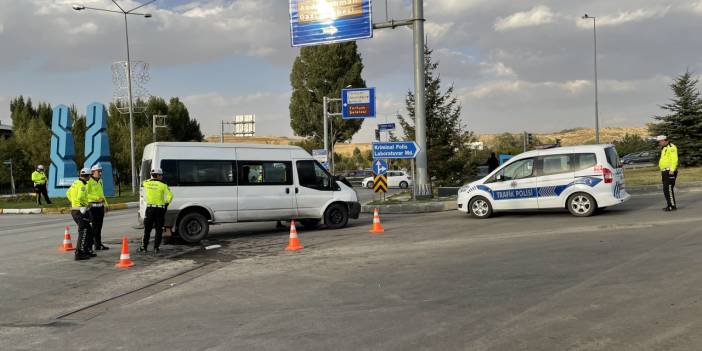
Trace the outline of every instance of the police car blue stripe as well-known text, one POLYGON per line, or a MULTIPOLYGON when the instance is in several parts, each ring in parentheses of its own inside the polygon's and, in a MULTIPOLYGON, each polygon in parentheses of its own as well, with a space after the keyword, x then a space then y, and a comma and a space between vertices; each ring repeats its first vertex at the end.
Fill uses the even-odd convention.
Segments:
MULTIPOLYGON (((487 192, 495 200, 501 200, 522 199, 540 197, 557 197, 570 187, 576 185, 587 185, 591 187, 594 187, 600 183, 603 179, 592 177, 581 177, 566 185, 553 186, 529 188, 525 188, 502 190, 493 190, 485 185, 479 185, 476 187, 471 187, 468 191, 481 190, 487 192)), ((615 189, 615 194, 618 194, 618 183, 615 189)))

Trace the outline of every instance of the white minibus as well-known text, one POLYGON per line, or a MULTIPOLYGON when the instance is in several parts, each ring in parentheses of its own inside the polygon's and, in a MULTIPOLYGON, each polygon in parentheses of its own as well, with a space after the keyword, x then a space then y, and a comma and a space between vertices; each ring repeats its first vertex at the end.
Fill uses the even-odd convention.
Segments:
MULTIPOLYGON (((141 183, 150 177, 150 169, 161 168, 164 174, 164 182, 168 184, 173 194, 173 201, 167 208, 165 227, 170 228, 186 242, 195 243, 206 237, 212 224, 244 222, 297 220, 306 228, 315 228, 322 222, 329 228, 335 229, 345 227, 350 218, 359 218, 360 206, 356 192, 346 183, 335 178, 308 153, 300 147, 279 145, 256 145, 183 142, 159 142, 146 145, 141 165, 141 183)), ((142 223, 146 206, 143 187, 140 193, 139 219, 142 223)))

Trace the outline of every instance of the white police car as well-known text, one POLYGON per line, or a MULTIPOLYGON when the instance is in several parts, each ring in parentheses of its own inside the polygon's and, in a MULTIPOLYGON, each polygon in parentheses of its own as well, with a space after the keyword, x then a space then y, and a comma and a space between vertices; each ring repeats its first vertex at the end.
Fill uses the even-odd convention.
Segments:
POLYGON ((529 209, 551 209, 566 208, 575 216, 584 217, 592 215, 596 210, 619 204, 628 200, 631 196, 625 191, 623 169, 614 145, 587 145, 530 151, 516 156, 484 178, 464 186, 458 191, 458 210, 468 213, 477 218, 489 218, 494 211, 529 209))

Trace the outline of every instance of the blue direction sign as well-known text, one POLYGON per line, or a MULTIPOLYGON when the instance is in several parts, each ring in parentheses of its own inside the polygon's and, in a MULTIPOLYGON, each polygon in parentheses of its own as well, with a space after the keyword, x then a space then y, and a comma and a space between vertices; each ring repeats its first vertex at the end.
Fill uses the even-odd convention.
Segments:
POLYGON ((342 117, 345 119, 370 118, 374 118, 376 114, 376 109, 375 88, 359 88, 355 89, 346 89, 342 90, 342 117))
POLYGON ((378 159, 373 161, 373 173, 376 175, 384 175, 387 173, 388 169, 388 165, 386 161, 378 159))
POLYGON ((378 129, 381 130, 395 130, 396 128, 396 124, 394 123, 388 123, 384 124, 378 124, 378 129))
POLYGON ((372 38, 373 34, 372 11, 371 0, 289 0, 291 29, 291 40, 292 46, 299 46, 325 44, 361 39, 372 38))
POLYGON ((406 141, 404 142, 378 142, 372 144, 372 153, 374 159, 414 159, 420 150, 419 146, 413 141, 406 141))

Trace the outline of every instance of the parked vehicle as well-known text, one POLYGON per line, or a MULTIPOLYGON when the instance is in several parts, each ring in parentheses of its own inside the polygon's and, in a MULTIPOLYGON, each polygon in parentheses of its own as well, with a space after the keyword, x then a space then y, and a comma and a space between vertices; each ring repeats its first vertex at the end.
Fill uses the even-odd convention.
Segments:
POLYGON ((625 190, 623 168, 616 151, 613 145, 588 145, 530 151, 516 156, 484 178, 460 188, 458 196, 458 209, 477 218, 489 218, 494 211, 526 209, 567 209, 575 216, 583 217, 592 215, 596 210, 623 203, 631 197, 625 190))
POLYGON ((659 153, 655 150, 647 151, 628 154, 621 158, 622 163, 626 165, 639 164, 651 164, 655 163, 659 153))
MULTIPOLYGON (((387 171, 388 188, 398 188, 405 189, 409 188, 412 184, 412 180, 410 176, 406 172, 402 171, 387 171)), ((362 182, 362 186, 368 188, 373 188, 373 177, 366 177, 362 182)))
MULTIPOLYGON (((304 227, 315 227, 323 222, 327 227, 334 229, 346 226, 350 218, 359 218, 360 206, 356 192, 343 182, 338 180, 301 148, 292 146, 159 142, 147 145, 144 150, 140 173, 142 182, 149 177, 150 169, 160 167, 164 173, 164 180, 170 187, 175 199, 168 207, 164 226, 171 228, 187 242, 198 242, 207 236, 211 224, 225 223, 288 220, 297 218, 304 227)), ((139 221, 143 219, 146 207, 143 189, 140 198, 139 221)))

